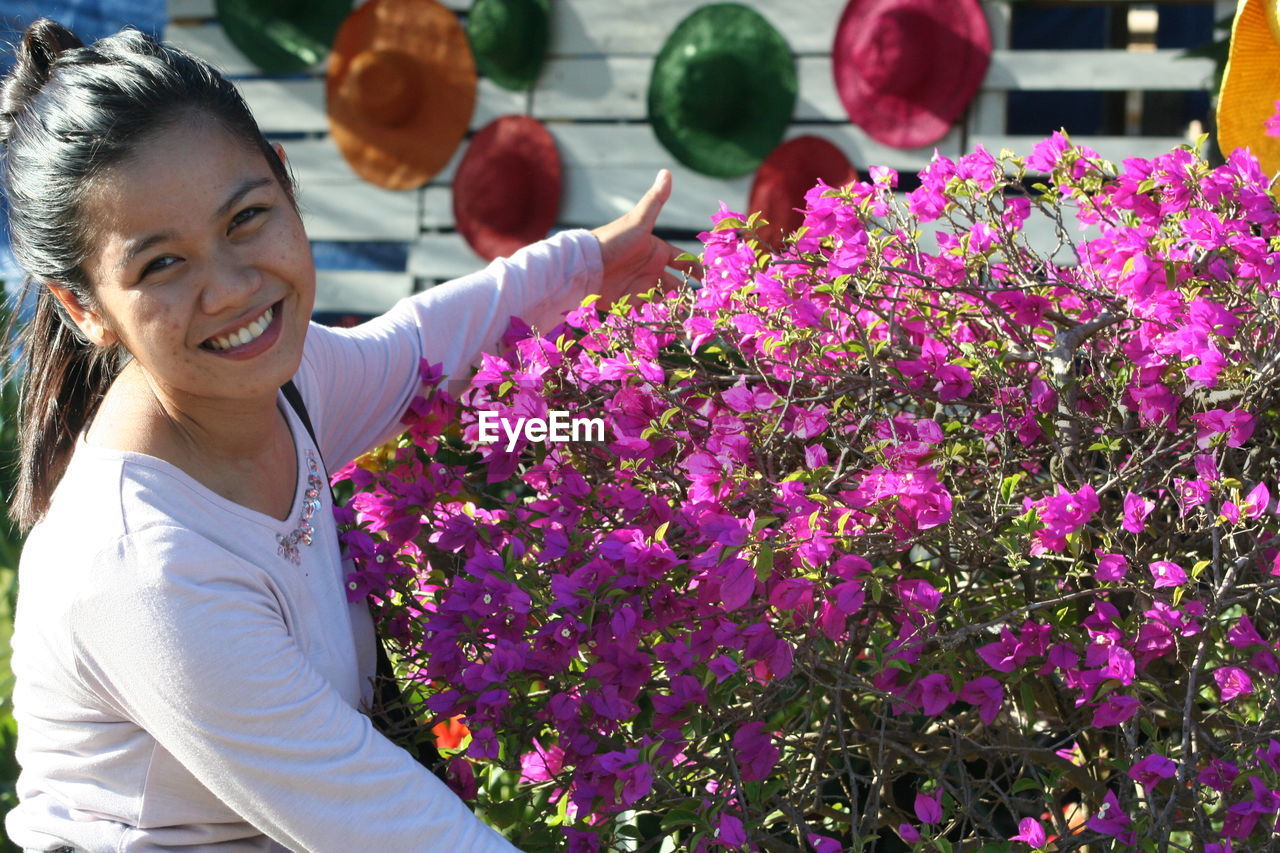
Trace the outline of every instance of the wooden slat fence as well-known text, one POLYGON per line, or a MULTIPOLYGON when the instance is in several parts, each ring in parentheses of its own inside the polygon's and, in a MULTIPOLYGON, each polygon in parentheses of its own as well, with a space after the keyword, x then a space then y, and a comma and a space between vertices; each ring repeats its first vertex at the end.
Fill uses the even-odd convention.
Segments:
MULTIPOLYGON (((623 212, 647 188, 658 168, 671 168, 676 189, 659 223, 676 242, 692 246, 720 200, 738 208, 745 207, 751 176, 727 181, 701 176, 680 165, 659 145, 646 120, 646 93, 654 55, 677 22, 703 3, 698 0, 552 0, 552 39, 545 69, 532 92, 512 93, 481 79, 472 131, 503 114, 526 113, 544 121, 557 143, 564 170, 564 193, 558 223, 560 227, 595 226, 623 212)), ((369 242, 402 246, 403 267, 373 270, 323 269, 317 310, 374 314, 412 290, 471 271, 484 264, 453 229, 449 182, 466 143, 443 172, 422 189, 400 192, 385 191, 356 177, 328 136, 322 66, 300 79, 265 78, 228 41, 216 20, 213 0, 172 0, 166 38, 205 58, 235 78, 269 136, 282 139, 301 188, 301 198, 311 239, 350 247, 369 242)), ((1007 133, 1007 103, 1010 93, 1073 91, 1124 93, 1205 92, 1211 88, 1213 68, 1209 60, 1182 58, 1183 48, 1126 45, 1064 50, 1011 48, 1011 34, 1023 7, 1084 7, 1083 2, 1031 3, 1020 0, 985 0, 995 51, 981 92, 965 116, 936 146, 906 151, 880 146, 845 118, 831 78, 830 42, 846 0, 749 0, 785 37, 796 55, 800 94, 787 138, 812 132, 836 143, 860 170, 880 163, 910 174, 925 166, 935 149, 952 158, 980 143, 993 151, 1007 147, 1025 154, 1039 137, 1007 133)), ((1153 155, 1186 141, 1184 136, 1141 136, 1114 132, 1075 137, 1110 159, 1153 155)), ((1113 16, 1160 13, 1154 4, 1103 2, 1113 16)), ((1218 20, 1235 8, 1232 2, 1187 0, 1183 5, 1205 7, 1218 20)), ((470 0, 450 0, 446 4, 464 16, 470 0)), ((1214 35, 1211 26, 1202 36, 1207 43, 1214 35)))

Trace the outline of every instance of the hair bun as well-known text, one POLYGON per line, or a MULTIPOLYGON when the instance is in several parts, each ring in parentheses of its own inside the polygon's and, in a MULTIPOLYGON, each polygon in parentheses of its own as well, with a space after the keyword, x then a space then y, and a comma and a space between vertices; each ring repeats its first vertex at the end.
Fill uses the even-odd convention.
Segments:
POLYGON ((15 117, 41 89, 51 76, 54 64, 63 52, 85 46, 80 38, 61 24, 48 18, 39 18, 29 25, 18 48, 15 66, 0 87, 0 142, 8 143, 15 117))

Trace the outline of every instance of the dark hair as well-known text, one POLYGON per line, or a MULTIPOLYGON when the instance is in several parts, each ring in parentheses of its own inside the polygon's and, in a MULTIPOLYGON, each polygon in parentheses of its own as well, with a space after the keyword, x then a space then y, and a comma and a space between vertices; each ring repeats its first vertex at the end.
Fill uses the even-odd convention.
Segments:
POLYGON ((16 65, 0 87, 0 143, 3 147, 3 189, 8 198, 12 252, 28 276, 26 290, 36 290, 34 315, 18 336, 22 382, 19 409, 19 466, 9 514, 24 531, 43 516, 79 433, 84 429, 128 355, 117 346, 105 349, 88 342, 47 287, 48 281, 68 288, 85 307, 95 307, 94 294, 82 268, 92 248, 82 218, 82 202, 94 179, 130 156, 142 141, 195 113, 211 119, 249 147, 260 149, 292 202, 294 186, 286 168, 268 143, 236 88, 206 62, 130 28, 85 47, 79 38, 56 21, 40 18, 28 27, 18 48, 16 65))

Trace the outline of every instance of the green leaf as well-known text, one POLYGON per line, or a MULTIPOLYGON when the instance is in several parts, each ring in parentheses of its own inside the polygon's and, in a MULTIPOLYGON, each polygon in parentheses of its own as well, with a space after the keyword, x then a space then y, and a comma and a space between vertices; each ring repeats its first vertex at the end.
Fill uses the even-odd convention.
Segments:
POLYGON ((1014 795, 1023 791, 1038 791, 1042 790, 1040 782, 1032 778, 1026 778, 1024 777, 1015 782, 1011 790, 1014 795))

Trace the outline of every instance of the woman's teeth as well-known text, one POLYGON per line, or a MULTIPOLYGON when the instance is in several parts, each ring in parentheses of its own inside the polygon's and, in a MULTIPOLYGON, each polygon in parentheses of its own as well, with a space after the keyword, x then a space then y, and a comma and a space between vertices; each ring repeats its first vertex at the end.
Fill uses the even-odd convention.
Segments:
POLYGON ((258 338, 266 329, 272 321, 274 314, 274 308, 268 308, 264 314, 247 326, 226 336, 211 338, 205 343, 214 350, 225 350, 244 345, 258 338))

